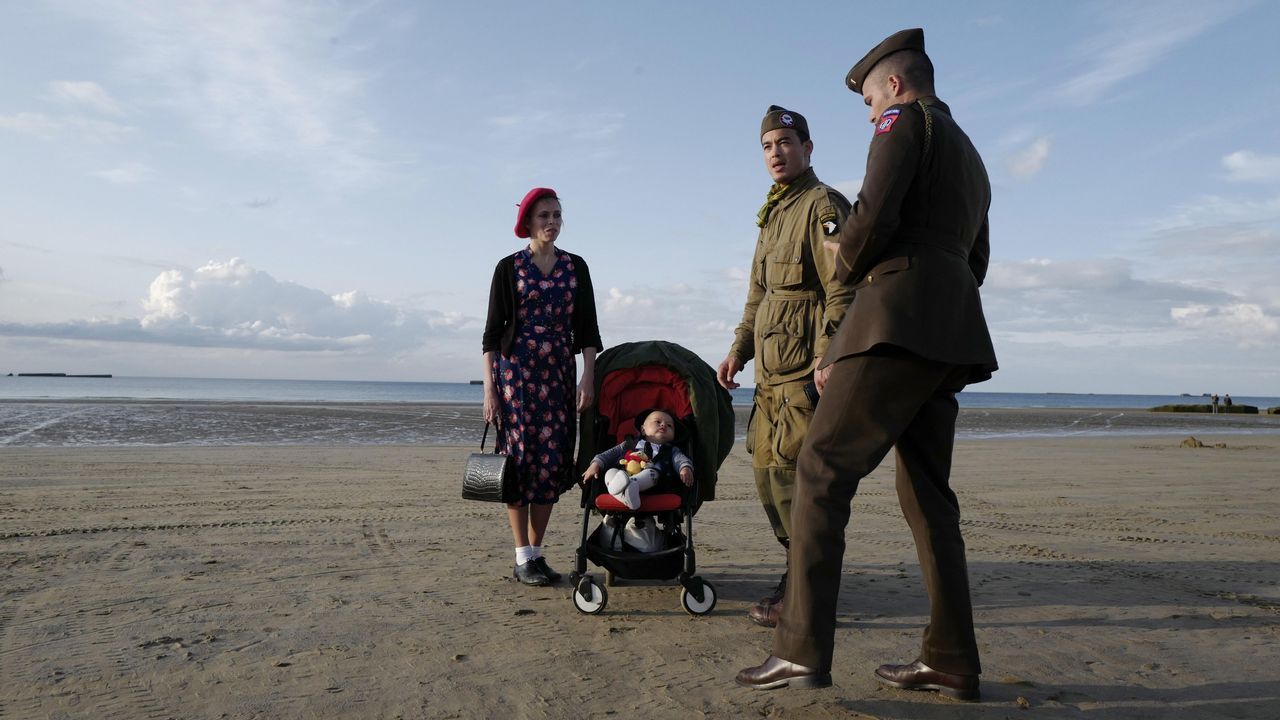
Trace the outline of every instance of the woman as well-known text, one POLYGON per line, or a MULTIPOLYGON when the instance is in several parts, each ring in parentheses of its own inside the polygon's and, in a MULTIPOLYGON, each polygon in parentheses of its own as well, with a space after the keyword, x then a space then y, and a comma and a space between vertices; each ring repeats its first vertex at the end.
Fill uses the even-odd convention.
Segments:
POLYGON ((483 337, 484 377, 484 418, 499 427, 499 449, 515 458, 520 496, 507 510, 516 551, 515 580, 528 585, 547 585, 561 578, 540 555, 543 536, 562 488, 573 484, 576 416, 594 402, 594 369, 596 353, 602 349, 589 271, 582 258, 554 247, 562 226, 561 202, 551 188, 533 188, 520 203, 515 228, 516 237, 530 239, 528 247, 498 262, 492 281, 487 322, 483 337), (576 353, 583 354, 583 377, 575 384, 576 353))

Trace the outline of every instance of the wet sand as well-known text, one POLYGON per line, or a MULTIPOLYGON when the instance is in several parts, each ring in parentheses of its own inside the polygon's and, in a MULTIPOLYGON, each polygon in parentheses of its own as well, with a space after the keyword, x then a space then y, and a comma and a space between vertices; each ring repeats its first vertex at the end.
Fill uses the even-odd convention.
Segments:
MULTIPOLYGON (((983 704, 968 706, 878 686, 871 673, 879 662, 912 660, 927 609, 910 536, 897 508, 890 460, 863 482, 849 531, 832 689, 751 693, 732 684, 733 673, 767 655, 772 634, 746 620, 746 609, 775 583, 783 559, 755 499, 748 458, 738 446, 723 467, 718 500, 703 507, 694 524, 700 574, 718 589, 719 605, 705 618, 686 615, 673 582, 626 582, 612 588, 603 615, 581 616, 560 588, 524 588, 510 580, 512 556, 502 508, 460 500, 458 478, 469 447, 368 446, 119 448, 0 447, 0 718, 365 718, 768 717, 795 718, 1274 718, 1280 703, 1280 437, 1196 434, 1201 441, 1227 447, 1181 448, 1182 435, 964 441, 957 445, 954 479, 962 504, 983 668, 983 704)), ((569 572, 583 516, 573 493, 554 514, 545 554, 556 569, 569 572)))

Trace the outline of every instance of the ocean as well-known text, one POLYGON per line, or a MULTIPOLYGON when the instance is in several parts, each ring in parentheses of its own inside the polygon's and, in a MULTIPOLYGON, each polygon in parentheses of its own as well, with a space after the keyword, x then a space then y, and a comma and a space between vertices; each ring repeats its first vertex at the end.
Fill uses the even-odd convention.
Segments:
MULTIPOLYGON (((301 380, 124 377, 101 378, 0 376, 0 400, 164 400, 226 402, 389 403, 418 403, 477 404, 482 401, 482 386, 465 383, 301 380)), ((1209 404, 1209 398, 1196 395, 1144 395, 1077 393, 1014 393, 966 391, 957 395, 961 408, 1107 408, 1144 409, 1167 404, 1209 404)), ((1280 406, 1280 397, 1233 397, 1234 402, 1265 408, 1280 406)), ((751 405, 753 388, 745 387, 731 392, 734 405, 751 405)))
MULTIPOLYGON (((482 386, 463 383, 146 378, 0 377, 0 447, 85 447, 267 445, 478 444, 483 424, 480 414, 482 386)), ((1220 415, 1146 412, 1163 404, 1207 404, 1207 398, 1182 396, 1046 393, 965 392, 958 395, 962 411, 956 426, 958 440, 1119 435, 1217 434, 1221 435, 1280 434, 1280 415, 1220 415)), ((750 387, 732 392, 737 418, 735 435, 742 440, 753 394, 750 387)), ((1280 406, 1280 398, 1242 396, 1234 401, 1264 408, 1280 406)))

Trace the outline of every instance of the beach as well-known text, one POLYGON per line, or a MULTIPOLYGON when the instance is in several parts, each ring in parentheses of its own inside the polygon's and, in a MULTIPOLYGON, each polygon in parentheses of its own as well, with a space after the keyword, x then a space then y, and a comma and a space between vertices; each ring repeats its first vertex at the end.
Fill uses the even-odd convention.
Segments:
MULTIPOLYGON (((960 497, 983 672, 983 703, 971 706, 878 686, 872 673, 878 663, 913 660, 928 611, 911 540, 893 491, 892 455, 862 483, 850 524, 831 689, 754 692, 733 685, 733 674, 768 655, 772 633, 747 621, 746 609, 775 584, 783 561, 755 497, 749 458, 738 443, 722 468, 716 497, 694 519, 698 572, 717 589, 718 605, 704 618, 684 613, 675 582, 633 581, 612 586, 602 615, 578 614, 566 586, 529 589, 512 581, 510 536, 502 507, 460 499, 460 474, 471 443, 413 445, 384 440, 353 444, 323 433, 312 441, 183 444, 183 433, 152 432, 166 441, 77 445, 27 432, 0 449, 0 718, 451 718, 684 717, 869 718, 1274 718, 1280 703, 1280 472, 1280 436, 1261 418, 1241 429, 1192 417, 1172 432, 1163 423, 1128 434, 1113 429, 1140 413, 996 411, 961 418, 998 432, 957 442, 953 483, 960 497), (1181 447, 1193 433, 1205 447, 1181 447)), ((544 554, 558 571, 570 572, 583 517, 573 490, 554 513, 544 554)), ((308 413, 329 427, 329 411, 311 406, 308 413)))

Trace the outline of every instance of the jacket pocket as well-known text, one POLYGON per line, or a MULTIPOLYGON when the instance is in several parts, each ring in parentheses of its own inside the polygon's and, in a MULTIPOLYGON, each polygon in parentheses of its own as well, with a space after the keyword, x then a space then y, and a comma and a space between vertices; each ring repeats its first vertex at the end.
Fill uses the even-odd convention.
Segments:
POLYGON ((771 303, 768 322, 762 334, 761 363, 768 374, 781 375, 795 372, 811 364, 813 360, 813 337, 812 303, 806 299, 796 301, 771 303))
POLYGON ((855 290, 871 285, 878 281, 881 277, 891 275, 895 273, 910 269, 912 264, 911 257, 905 255, 887 259, 877 264, 854 286, 855 290))
POLYGON ((766 261, 766 270, 765 285, 771 288, 786 289, 801 287, 804 281, 804 267, 800 256, 788 254, 784 255, 776 254, 768 257, 766 261))

